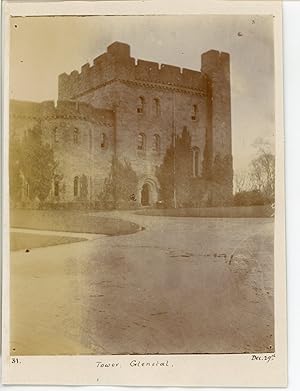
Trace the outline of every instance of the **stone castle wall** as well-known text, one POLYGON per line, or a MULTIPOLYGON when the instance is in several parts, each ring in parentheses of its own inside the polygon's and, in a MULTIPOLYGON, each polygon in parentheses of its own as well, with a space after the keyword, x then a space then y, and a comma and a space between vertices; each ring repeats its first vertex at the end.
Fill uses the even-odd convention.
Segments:
POLYGON ((102 109, 96 109, 84 103, 64 101, 58 101, 57 106, 52 102, 45 102, 39 103, 11 101, 10 112, 10 137, 23 137, 26 131, 38 125, 43 135, 43 141, 51 145, 54 151, 54 156, 58 163, 57 172, 59 180, 59 196, 55 196, 53 188, 49 196, 48 202, 68 202, 79 201, 80 195, 74 198, 74 179, 77 175, 80 179, 85 174, 88 182, 88 193, 86 201, 94 201, 103 188, 103 183, 111 166, 111 162, 114 151, 114 112, 102 109), (101 148, 102 134, 106 136, 105 145, 101 148), (78 141, 74 142, 74 132, 78 132, 77 136, 78 141))
POLYGON ((114 109, 116 117, 116 154, 121 159, 128 159, 131 163, 133 168, 141 178, 145 176, 154 176, 156 168, 162 161, 167 148, 171 145, 174 132, 180 135, 185 127, 192 136, 192 144, 199 149, 202 161, 204 152, 207 119, 206 108, 206 100, 200 95, 192 94, 184 94, 174 91, 166 91, 156 88, 141 86, 132 86, 120 82, 116 82, 91 92, 78 98, 93 105, 101 107, 106 106, 114 109), (141 151, 137 149, 138 134, 144 133, 146 140, 145 150, 141 151), (160 152, 153 150, 154 135, 159 135, 160 143, 160 152), (144 101, 143 113, 138 113, 139 101, 140 96, 144 101), (193 105, 197 106, 196 118, 192 120, 192 110, 193 105), (159 103, 159 113, 156 112, 156 103, 157 99, 159 103))
MULTIPOLYGON (((89 201, 95 201, 102 189, 104 180, 109 175, 112 156, 114 155, 121 161, 127 159, 138 176, 139 182, 136 192, 137 204, 141 203, 141 189, 146 182, 152 185, 152 202, 159 199, 159 183, 155 174, 173 140, 174 134, 181 134, 185 128, 191 136, 191 146, 198 156, 199 166, 191 186, 190 194, 186 191, 182 192, 185 204, 189 199, 199 199, 218 204, 225 194, 228 199, 232 196, 231 111, 230 84, 230 60, 228 54, 212 50, 202 55, 201 72, 143 60, 136 60, 130 56, 130 46, 116 41, 107 48, 107 52, 102 54, 95 59, 92 66, 88 64, 83 65, 80 72, 74 71, 69 75, 65 74, 59 75, 59 99, 56 107, 53 102, 33 103, 14 103, 14 109, 22 119, 15 128, 24 129, 39 118, 46 138, 53 139, 53 129, 57 128, 61 142, 55 142, 53 146, 63 172, 62 189, 59 199, 52 196, 53 201, 74 201, 73 186, 74 176, 87 175, 89 185, 89 201), (72 133, 76 127, 80 134, 80 143, 75 145, 72 141, 72 133), (107 136, 106 148, 99 148, 101 133, 107 136), (145 137, 144 147, 141 151, 138 147, 140 133, 145 137), (153 147, 155 137, 159 137, 159 150, 153 147)), ((14 123, 19 120, 14 116, 14 123)))

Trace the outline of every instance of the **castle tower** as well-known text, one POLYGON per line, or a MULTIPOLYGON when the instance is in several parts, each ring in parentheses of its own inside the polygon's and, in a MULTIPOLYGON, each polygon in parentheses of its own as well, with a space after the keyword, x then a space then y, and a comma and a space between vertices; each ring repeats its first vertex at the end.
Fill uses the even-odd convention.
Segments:
POLYGON ((208 157, 208 172, 212 179, 217 182, 227 184, 226 188, 228 191, 228 197, 232 197, 233 183, 232 140, 231 117, 231 96, 230 73, 230 58, 229 54, 213 50, 202 54, 202 72, 206 74, 208 85, 207 92, 208 96, 207 101, 207 137, 206 137, 208 157))
MULTIPOLYGON (((197 71, 131 57, 130 45, 120 42, 113 42, 106 51, 93 60, 92 64, 83 64, 80 72, 76 71, 59 76, 59 100, 83 102, 98 108, 114 111, 114 137, 110 146, 119 160, 127 159, 138 176, 140 185, 137 194, 141 194, 144 184, 149 189, 149 183, 155 183, 157 199, 159 186, 156 170, 162 164, 164 156, 172 142, 174 129, 179 135, 186 127, 191 136, 193 153, 193 168, 192 173, 194 188, 203 176, 206 181, 199 191, 196 199, 201 201, 202 193, 206 192, 209 182, 221 190, 217 192, 232 197, 232 180, 231 119, 230 84, 230 62, 228 54, 213 50, 202 55, 202 71, 197 71)), ((215 189, 207 189, 216 194, 215 189)))
POLYGON ((202 70, 208 77, 208 132, 210 132, 211 142, 211 157, 213 161, 217 155, 222 158, 228 156, 232 157, 231 126, 231 99, 230 76, 230 58, 228 53, 219 52, 215 50, 211 50, 202 54, 202 70))

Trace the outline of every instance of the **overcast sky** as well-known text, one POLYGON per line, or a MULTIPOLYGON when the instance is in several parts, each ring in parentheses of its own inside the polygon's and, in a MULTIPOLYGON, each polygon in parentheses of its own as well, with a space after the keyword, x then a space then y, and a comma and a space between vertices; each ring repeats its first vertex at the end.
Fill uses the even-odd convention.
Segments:
POLYGON ((197 70, 201 69, 201 53, 211 49, 229 52, 231 56, 232 120, 233 154, 235 169, 244 169, 252 158, 255 151, 252 145, 258 138, 263 138, 274 144, 275 123, 274 116, 274 70, 273 37, 273 16, 196 16, 115 16, 71 17, 33 17, 13 18, 11 26, 11 65, 10 90, 11 98, 34 101, 57 100, 57 76, 64 72, 70 73, 74 68, 80 71, 81 65, 92 60, 106 50, 107 46, 116 40, 130 44, 133 57, 164 63, 197 70))

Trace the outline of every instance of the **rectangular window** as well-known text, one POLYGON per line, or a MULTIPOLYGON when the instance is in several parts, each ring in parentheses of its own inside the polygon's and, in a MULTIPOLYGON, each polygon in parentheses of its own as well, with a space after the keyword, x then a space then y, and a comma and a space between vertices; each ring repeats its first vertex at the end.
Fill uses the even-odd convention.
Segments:
POLYGON ((155 116, 159 116, 160 114, 160 100, 157 98, 155 98, 154 101, 154 112, 155 116))
POLYGON ((100 135, 100 145, 102 149, 106 148, 106 135, 107 134, 103 133, 100 135))
POLYGON ((59 183, 60 182, 56 181, 54 183, 54 196, 57 196, 55 197, 59 196, 59 183))
POLYGON ((141 151, 145 150, 145 144, 146 138, 144 134, 145 133, 140 133, 138 136, 137 145, 137 149, 141 151))
POLYGON ((194 122, 197 118, 197 112, 198 110, 197 105, 193 105, 192 109, 191 118, 194 122))
POLYGON ((143 113, 144 109, 145 101, 144 97, 139 97, 137 107, 137 113, 143 113))
POLYGON ((79 130, 76 128, 74 128, 73 134, 73 138, 74 144, 79 144, 79 130))

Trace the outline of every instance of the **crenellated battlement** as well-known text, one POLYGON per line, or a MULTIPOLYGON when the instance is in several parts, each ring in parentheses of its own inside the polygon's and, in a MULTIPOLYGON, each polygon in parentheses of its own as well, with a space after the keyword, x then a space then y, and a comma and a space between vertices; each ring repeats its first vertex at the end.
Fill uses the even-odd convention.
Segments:
POLYGON ((37 119, 37 120, 61 118, 70 119, 77 119, 86 120, 92 122, 103 123, 112 126, 114 119, 114 112, 110 110, 100 109, 96 108, 89 104, 83 102, 67 101, 57 101, 56 105, 54 101, 44 101, 39 103, 26 101, 10 100, 10 115, 14 117, 20 117, 37 119))
POLYGON ((70 75, 64 73, 59 76, 59 99, 74 99, 88 91, 109 82, 113 80, 137 81, 161 84, 199 91, 206 92, 206 85, 207 81, 205 75, 201 72, 188 69, 182 69, 176 66, 138 59, 136 59, 130 56, 130 46, 124 43, 119 42, 115 42, 107 47, 107 52, 103 53, 93 60, 93 64, 86 63, 81 68, 80 73, 76 70, 72 71, 70 75))

